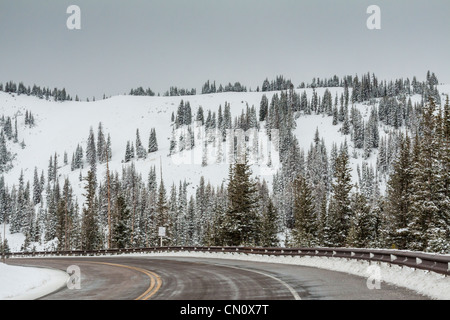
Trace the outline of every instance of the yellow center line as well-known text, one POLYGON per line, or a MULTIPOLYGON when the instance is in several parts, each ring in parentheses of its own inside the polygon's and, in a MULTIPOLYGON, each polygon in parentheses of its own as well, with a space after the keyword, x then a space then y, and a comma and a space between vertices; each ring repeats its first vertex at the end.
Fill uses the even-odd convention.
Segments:
MULTIPOLYGON (((143 299, 141 300, 147 300, 151 298, 160 288, 162 284, 162 281, 160 277, 156 273, 146 270, 145 270, 148 274, 149 276, 152 275, 152 279, 155 279, 156 281, 156 285, 155 289, 151 292, 143 299)), ((142 270, 144 270, 143 268, 142 270)))
POLYGON ((126 268, 137 271, 143 273, 149 277, 150 279, 150 285, 148 289, 143 293, 134 300, 147 300, 151 298, 160 288, 162 284, 162 281, 160 277, 155 273, 141 268, 130 266, 119 264, 118 264, 103 262, 83 261, 83 263, 87 263, 100 264, 126 268))

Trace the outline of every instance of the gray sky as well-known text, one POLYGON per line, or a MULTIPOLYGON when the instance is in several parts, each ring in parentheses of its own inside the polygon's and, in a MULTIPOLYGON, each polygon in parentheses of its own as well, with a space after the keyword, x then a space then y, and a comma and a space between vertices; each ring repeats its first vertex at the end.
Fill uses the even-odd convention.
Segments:
POLYGON ((351 0, 170 0, 0 0, 0 82, 13 81, 52 87, 66 88, 70 94, 88 97, 124 93, 137 86, 150 87, 161 94, 172 86, 200 89, 206 80, 215 80, 217 84, 239 81, 253 90, 266 78, 273 79, 278 75, 283 75, 298 85, 301 81, 310 82, 313 77, 326 77, 373 72, 383 79, 418 76, 423 81, 428 70, 435 72, 440 82, 450 82, 450 43, 449 39, 450 21, 450 0, 385 0, 381 1, 351 0), (81 30, 68 30, 65 23, 69 16, 65 10, 73 3, 81 8, 81 30), (374 4, 381 8, 381 30, 370 30, 366 27, 367 7, 374 4))

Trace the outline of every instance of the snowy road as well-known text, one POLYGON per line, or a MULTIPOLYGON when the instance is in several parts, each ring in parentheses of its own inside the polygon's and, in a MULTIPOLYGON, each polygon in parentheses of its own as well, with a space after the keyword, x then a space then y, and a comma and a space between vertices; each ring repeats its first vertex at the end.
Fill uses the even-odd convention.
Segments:
POLYGON ((41 299, 62 300, 130 300, 134 299, 181 300, 288 300, 294 299, 301 300, 339 299, 352 300, 379 300, 383 299, 396 300, 428 299, 410 290, 381 283, 380 289, 368 289, 366 278, 343 273, 302 266, 232 260, 183 257, 118 257, 76 258, 11 259, 8 264, 43 266, 55 268, 66 271, 69 266, 79 266, 80 276, 79 289, 62 288, 58 291, 44 297, 41 299))

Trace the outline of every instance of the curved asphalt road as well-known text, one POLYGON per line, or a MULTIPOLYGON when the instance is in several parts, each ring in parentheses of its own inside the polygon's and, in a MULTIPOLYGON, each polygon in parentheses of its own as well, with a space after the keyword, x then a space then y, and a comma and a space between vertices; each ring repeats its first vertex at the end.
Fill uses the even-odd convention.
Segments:
POLYGON ((380 289, 368 289, 366 283, 367 279, 343 273, 302 266, 218 259, 171 257, 142 257, 119 256, 115 257, 91 257, 10 259, 8 264, 48 267, 66 271, 69 266, 75 265, 79 267, 81 276, 80 289, 69 289, 65 286, 53 293, 41 298, 53 300, 194 300, 317 300, 323 299, 328 300, 338 299, 343 300, 414 300, 427 298, 407 289, 392 286, 382 282, 380 289))

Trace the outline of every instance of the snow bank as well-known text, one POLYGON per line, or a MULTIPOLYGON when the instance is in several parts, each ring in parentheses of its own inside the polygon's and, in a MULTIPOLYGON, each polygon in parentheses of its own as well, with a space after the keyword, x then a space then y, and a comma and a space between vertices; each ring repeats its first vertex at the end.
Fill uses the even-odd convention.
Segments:
POLYGON ((13 266, 0 263, 0 300, 30 300, 39 298, 56 290, 65 285, 69 276, 65 273, 59 270, 46 269, 42 268, 13 266))
POLYGON ((215 258, 262 262, 288 264, 320 268, 335 271, 346 273, 367 278, 371 282, 376 279, 389 284, 409 289, 433 299, 446 300, 450 300, 450 278, 433 272, 394 265, 389 266, 387 263, 371 264, 367 261, 357 260, 349 260, 341 258, 285 256, 247 255, 235 253, 181 252, 168 252, 166 253, 160 253, 144 254, 150 256, 181 256, 204 258, 215 258))

